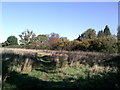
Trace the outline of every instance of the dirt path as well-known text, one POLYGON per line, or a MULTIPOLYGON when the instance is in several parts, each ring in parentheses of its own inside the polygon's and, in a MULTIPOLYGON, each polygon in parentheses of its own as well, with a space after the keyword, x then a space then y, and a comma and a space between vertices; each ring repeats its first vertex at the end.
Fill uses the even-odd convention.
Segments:
POLYGON ((57 54, 55 55, 59 54, 57 55, 64 54, 70 54, 74 55, 72 54, 76 55, 85 56, 89 55, 96 56, 106 56, 113 55, 111 56, 116 56, 119 54, 111 54, 96 52, 92 52, 78 51, 65 51, 51 50, 43 50, 29 49, 25 49, 21 48, 23 49, 17 48, 0 48, 0 51, 5 52, 13 52, 18 54, 23 53, 21 54, 28 53, 35 53, 43 55, 53 55, 57 54))
POLYGON ((51 53, 47 52, 45 51, 47 50, 40 50, 30 49, 26 49, 14 48, 1 48, 0 50, 3 52, 13 52, 18 54, 23 53, 36 53, 44 55, 53 55, 51 53))

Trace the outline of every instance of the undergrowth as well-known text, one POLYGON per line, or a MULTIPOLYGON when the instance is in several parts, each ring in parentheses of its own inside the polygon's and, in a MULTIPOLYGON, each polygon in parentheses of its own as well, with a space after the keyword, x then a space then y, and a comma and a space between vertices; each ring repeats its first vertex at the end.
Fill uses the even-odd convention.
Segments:
POLYGON ((37 67, 35 67, 32 71, 28 72, 22 72, 10 71, 8 61, 7 63, 5 58, 3 70, 6 76, 6 74, 7 74, 7 78, 3 82, 3 90, 27 90, 31 89, 38 90, 41 88, 72 88, 89 89, 97 88, 112 89, 120 89, 120 82, 119 64, 119 59, 120 57, 116 57, 112 59, 101 63, 100 65, 96 64, 95 64, 92 66, 88 64, 83 64, 77 63, 67 64, 63 66, 56 65, 56 62, 52 61, 50 61, 49 56, 39 55, 37 59, 38 59, 37 63, 37 67), (6 72, 10 72, 8 73, 6 72))

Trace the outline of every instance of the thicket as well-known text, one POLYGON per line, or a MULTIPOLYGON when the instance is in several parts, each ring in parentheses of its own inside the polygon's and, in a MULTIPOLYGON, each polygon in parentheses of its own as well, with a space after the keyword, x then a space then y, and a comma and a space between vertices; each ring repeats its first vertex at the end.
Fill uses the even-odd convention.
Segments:
POLYGON ((17 39, 18 40, 15 36, 9 36, 5 42, 3 43, 2 44, 3 48, 5 46, 14 45, 18 45, 17 39))
POLYGON ((110 30, 108 26, 109 25, 106 25, 104 30, 100 30, 97 35, 95 30, 90 28, 80 35, 79 36, 78 38, 71 41, 66 38, 68 37, 60 37, 59 34, 53 33, 52 33, 48 35, 43 34, 39 34, 37 37, 36 34, 29 30, 23 32, 18 36, 22 39, 18 42, 20 42, 20 45, 12 44, 14 43, 8 44, 7 42, 8 40, 3 43, 2 44, 3 48, 5 46, 11 47, 32 49, 42 49, 55 50, 59 50, 76 51, 80 51, 78 50, 87 51, 95 51, 99 52, 114 53, 120 53, 119 47, 120 49, 120 43, 119 39, 120 31, 119 26, 118 29, 117 36, 111 34, 110 30))

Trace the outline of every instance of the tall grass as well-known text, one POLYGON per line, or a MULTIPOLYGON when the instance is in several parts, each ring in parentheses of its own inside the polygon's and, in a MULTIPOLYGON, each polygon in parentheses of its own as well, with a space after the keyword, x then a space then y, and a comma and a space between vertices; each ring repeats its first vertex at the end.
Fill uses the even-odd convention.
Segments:
POLYGON ((20 49, 4 48, 3 50, 2 48, 2 52, 3 58, 2 56, 3 64, 3 89, 12 89, 25 90, 33 88, 35 89, 46 88, 74 88, 74 87, 82 89, 89 88, 104 88, 108 89, 109 88, 113 88, 117 89, 120 88, 119 79, 116 79, 120 76, 119 70, 120 72, 119 66, 120 68, 119 61, 120 57, 119 55, 107 54, 103 53, 85 52, 74 52, 62 51, 34 50, 20 49))

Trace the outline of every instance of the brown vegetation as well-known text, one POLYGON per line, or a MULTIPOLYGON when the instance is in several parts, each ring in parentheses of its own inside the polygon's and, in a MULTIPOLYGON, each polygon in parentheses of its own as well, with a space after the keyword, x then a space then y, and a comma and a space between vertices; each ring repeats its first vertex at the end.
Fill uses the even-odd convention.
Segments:
MULTIPOLYGON (((101 60, 103 61, 112 57, 117 56, 119 55, 117 54, 109 54, 105 53, 91 52, 75 51, 62 51, 46 50, 40 50, 30 49, 26 49, 10 48, 2 48, 3 53, 8 52, 6 53, 11 53, 11 52, 16 54, 23 55, 27 57, 30 56, 28 57, 33 57, 37 58, 37 55, 40 55, 49 56, 49 59, 52 61, 58 62, 62 62, 62 63, 66 61, 70 64, 75 63, 79 63, 77 62, 84 64, 88 63, 92 65, 95 64, 100 64, 101 60)), ((30 63, 28 64, 27 65, 31 64, 31 62, 28 62, 27 58, 25 61, 24 59, 24 64, 25 62, 24 67, 25 65, 26 67, 26 63, 30 63)))

